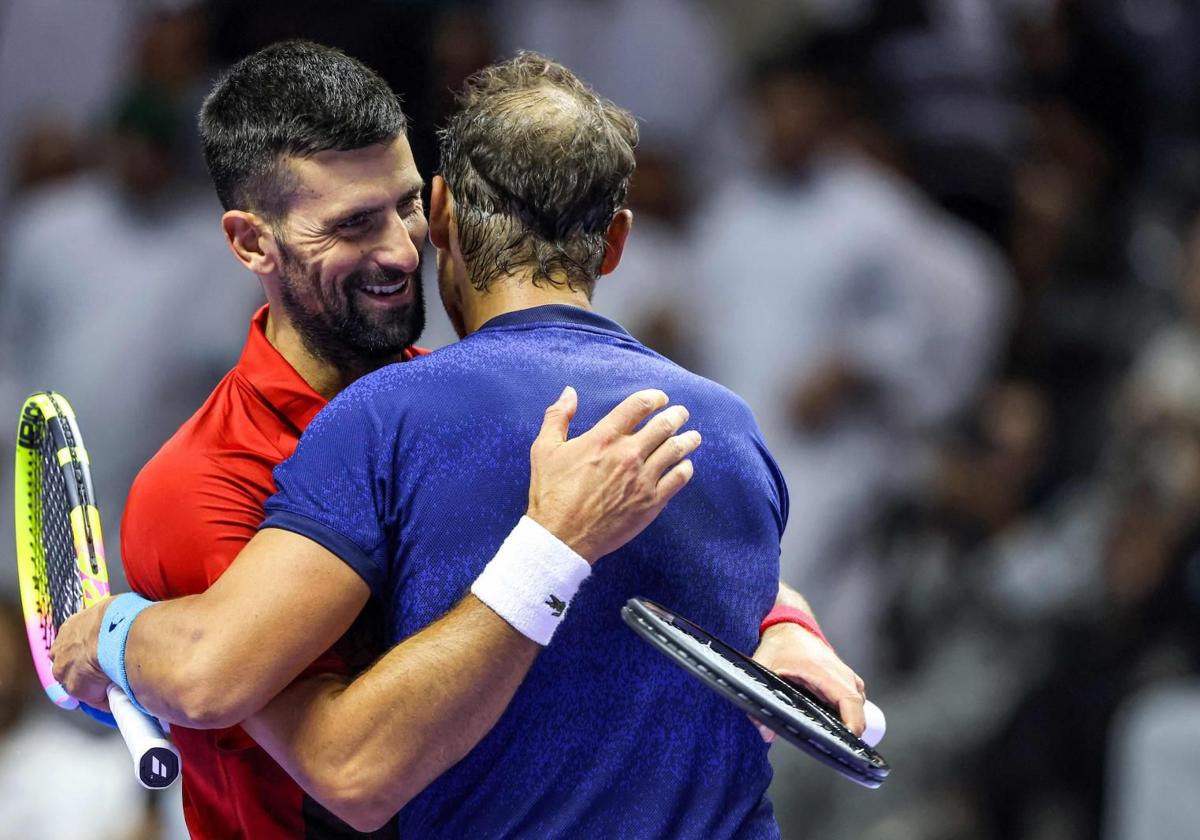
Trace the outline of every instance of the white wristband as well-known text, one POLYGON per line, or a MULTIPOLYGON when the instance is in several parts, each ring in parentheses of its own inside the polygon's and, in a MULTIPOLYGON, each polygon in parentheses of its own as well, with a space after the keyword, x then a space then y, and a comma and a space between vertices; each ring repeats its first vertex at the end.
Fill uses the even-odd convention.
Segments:
POLYGON ((528 516, 523 516, 471 587, 471 592, 523 635, 542 645, 547 645, 564 617, 569 603, 591 570, 590 564, 560 540, 528 516))

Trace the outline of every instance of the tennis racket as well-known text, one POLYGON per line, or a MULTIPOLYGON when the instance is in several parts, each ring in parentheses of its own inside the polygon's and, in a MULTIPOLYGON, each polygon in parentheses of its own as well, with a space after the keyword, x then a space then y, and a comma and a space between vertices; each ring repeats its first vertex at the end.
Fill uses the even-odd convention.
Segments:
POLYGON ((878 788, 890 772, 890 766, 874 749, 847 729, 836 713, 803 688, 784 679, 691 622, 648 600, 632 597, 622 609, 622 616, 626 623, 644 639, 710 688, 811 756, 846 777, 868 788, 878 788))
MULTIPOLYGON (((31 395, 22 406, 17 435, 15 478, 15 518, 18 577, 27 634, 37 674, 49 698, 63 709, 74 709, 80 706, 53 677, 49 652, 59 628, 67 618, 110 594, 98 509, 95 505, 89 458, 71 407, 62 395, 47 391, 31 395)), ((171 785, 180 773, 180 756, 155 720, 136 709, 120 689, 110 684, 107 695, 112 715, 132 755, 135 776, 144 787, 157 790, 171 785)))

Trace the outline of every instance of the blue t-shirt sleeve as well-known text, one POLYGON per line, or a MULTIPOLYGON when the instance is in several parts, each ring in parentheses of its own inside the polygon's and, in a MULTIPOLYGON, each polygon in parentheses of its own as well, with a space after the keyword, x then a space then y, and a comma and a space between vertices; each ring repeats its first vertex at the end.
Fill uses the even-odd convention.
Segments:
POLYGON ((343 560, 366 582, 373 594, 380 595, 388 576, 388 554, 386 548, 387 508, 381 495, 389 477, 379 474, 383 465, 377 455, 389 447, 381 440, 380 427, 365 404, 356 400, 339 398, 324 409, 311 423, 292 456, 273 470, 277 491, 265 504, 265 518, 260 527, 286 529, 315 541, 343 560))
POLYGON ((777 521, 781 538, 785 530, 789 514, 790 501, 785 479, 774 458, 768 450, 760 432, 756 429, 755 442, 762 455, 771 479, 770 484, 772 492, 769 498, 777 521))

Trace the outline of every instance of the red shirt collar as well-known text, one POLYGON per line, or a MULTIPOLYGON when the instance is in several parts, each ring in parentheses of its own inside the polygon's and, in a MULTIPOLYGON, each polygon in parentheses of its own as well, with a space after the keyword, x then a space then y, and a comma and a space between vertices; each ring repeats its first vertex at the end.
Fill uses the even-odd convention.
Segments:
MULTIPOLYGON (((264 305, 253 315, 247 340, 236 368, 271 406, 299 430, 303 431, 319 411, 326 405, 327 401, 311 387, 269 341, 265 332, 269 306, 264 305)), ((413 346, 405 349, 402 357, 405 361, 430 352, 425 349, 413 346)))

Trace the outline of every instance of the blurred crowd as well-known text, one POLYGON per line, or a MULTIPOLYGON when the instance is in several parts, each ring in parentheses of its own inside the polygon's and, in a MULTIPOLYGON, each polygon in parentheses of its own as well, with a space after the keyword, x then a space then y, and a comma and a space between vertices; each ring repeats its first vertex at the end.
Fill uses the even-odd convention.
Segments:
MULTIPOLYGON (((775 805, 786 838, 1144 840, 1195 835, 1200 760, 1200 6, 1187 0, 373 0, 335 5, 317 0, 7 0, 0 10, 0 404, 15 415, 25 393, 50 386, 72 399, 92 451, 117 587, 116 535, 123 498, 137 470, 235 362, 260 290, 226 253, 193 124, 200 101, 219 68, 279 38, 306 37, 342 48, 376 68, 404 98, 421 171, 437 171, 434 131, 453 106, 451 91, 476 68, 523 47, 555 57, 640 119, 642 138, 630 201, 636 220, 620 269, 599 282, 594 304, 655 350, 730 387, 749 401, 789 485, 791 504, 782 576, 807 595, 832 642, 888 714, 891 778, 878 792, 857 789, 785 746, 773 747, 775 805)), ((179 825, 151 803, 142 822, 91 815, 87 832, 28 833, 31 793, 11 779, 72 743, 112 785, 125 774, 110 741, 32 698, 10 604, 0 607, 0 836, 169 836, 179 825)), ((454 335, 434 303, 424 344, 437 348, 454 335)), ((0 597, 15 598, 11 557, 0 557, 0 597)))

